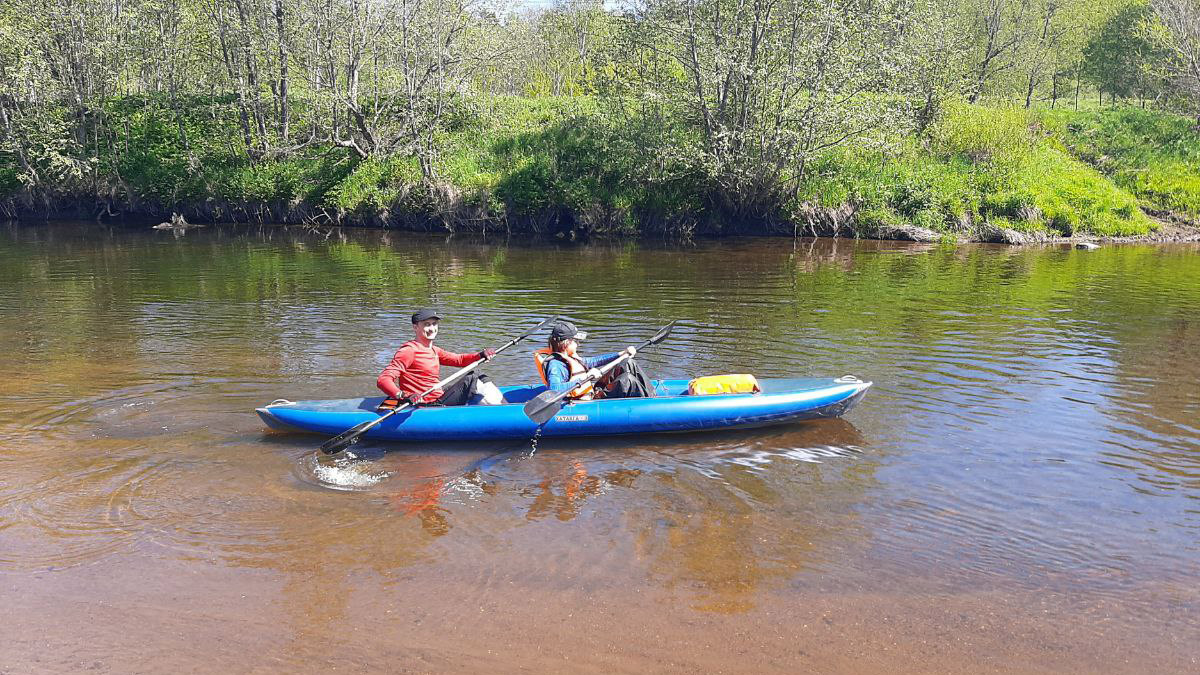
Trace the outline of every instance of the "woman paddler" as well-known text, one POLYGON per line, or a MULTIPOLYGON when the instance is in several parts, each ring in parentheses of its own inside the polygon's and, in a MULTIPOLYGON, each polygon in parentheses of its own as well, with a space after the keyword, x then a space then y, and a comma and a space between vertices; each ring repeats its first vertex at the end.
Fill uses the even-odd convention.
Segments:
POLYGON ((547 348, 538 351, 535 355, 539 372, 543 380, 552 391, 565 391, 572 388, 575 382, 590 376, 596 378, 593 383, 573 387, 570 397, 576 400, 591 400, 595 398, 619 398, 653 396, 652 391, 635 363, 629 359, 601 378, 599 368, 627 353, 631 360, 637 353, 635 348, 630 346, 619 352, 592 357, 584 357, 578 353, 579 341, 586 339, 587 333, 577 329, 573 323, 561 320, 552 326, 547 348))

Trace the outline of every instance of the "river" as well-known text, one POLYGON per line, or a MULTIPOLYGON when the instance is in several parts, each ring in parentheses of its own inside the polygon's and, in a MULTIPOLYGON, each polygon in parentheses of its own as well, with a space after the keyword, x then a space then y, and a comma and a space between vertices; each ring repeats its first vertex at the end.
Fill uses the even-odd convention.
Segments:
MULTIPOLYGON (((687 243, 554 244, 361 230, 212 226, 183 233, 87 223, 0 225, 0 599, 5 607, 0 672, 645 672, 1196 672, 1200 653, 1200 246, 1111 245, 1092 252, 1060 247, 948 246, 848 240, 733 239, 687 243), (671 337, 638 357, 655 377, 750 371, 761 377, 857 375, 876 384, 845 418, 739 433, 497 444, 357 445, 355 461, 319 459, 320 437, 267 431, 252 410, 275 399, 341 398, 372 393, 379 370, 411 332, 408 314, 426 304, 443 312, 441 346, 462 352, 496 345, 552 313, 569 317, 590 333, 585 353, 615 351, 678 319, 671 337)), ((541 336, 498 357, 486 370, 501 383, 531 382, 541 336)))

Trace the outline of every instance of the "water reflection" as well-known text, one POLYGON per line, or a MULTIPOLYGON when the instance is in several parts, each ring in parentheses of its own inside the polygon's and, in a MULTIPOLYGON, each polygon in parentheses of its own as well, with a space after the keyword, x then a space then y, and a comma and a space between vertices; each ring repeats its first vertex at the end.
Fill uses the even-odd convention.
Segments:
MULTIPOLYGON (((691 606, 701 611, 744 612, 756 607, 755 595, 764 584, 778 586, 798 570, 821 568, 820 541, 835 540, 839 549, 867 536, 863 533, 851 534, 854 522, 841 517, 822 522, 808 515, 842 502, 848 509, 873 483, 871 476, 877 462, 861 454, 862 435, 846 420, 832 420, 765 430, 682 435, 645 439, 544 439, 536 454, 524 446, 499 446, 481 451, 478 444, 392 445, 390 453, 377 446, 350 461, 358 475, 387 476, 366 489, 385 496, 392 511, 417 522, 431 538, 451 534, 458 519, 471 519, 476 510, 513 510, 530 523, 551 519, 565 525, 585 514, 592 520, 619 514, 634 546, 633 552, 653 577, 678 594, 692 597, 691 606), (807 527, 776 528, 776 518, 791 522, 802 515, 807 527)), ((455 549, 472 549, 470 539, 454 543, 455 549)))

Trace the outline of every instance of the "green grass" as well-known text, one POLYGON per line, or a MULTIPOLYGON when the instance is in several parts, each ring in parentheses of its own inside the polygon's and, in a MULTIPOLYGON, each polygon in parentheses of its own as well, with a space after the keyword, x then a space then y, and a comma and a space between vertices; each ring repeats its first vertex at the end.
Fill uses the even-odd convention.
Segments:
POLYGON ((1141 210, 1135 197, 1126 190, 1114 184, 1098 172, 1049 142, 1043 142, 1025 162, 1015 170, 1010 188, 998 190, 986 196, 981 211, 987 215, 1042 223, 1052 231, 1069 236, 1083 233, 1109 236, 1146 234, 1152 229, 1152 223, 1141 210))
POLYGON ((960 105, 950 107, 932 130, 926 143, 912 138, 893 153, 865 152, 849 148, 827 154, 815 163, 800 200, 810 199, 827 208, 849 201, 860 205, 859 217, 865 227, 912 223, 944 234, 965 233, 967 223, 981 221, 1004 228, 1069 236, 1082 233, 1101 235, 1132 235, 1148 233, 1154 224, 1141 212, 1136 196, 1068 152, 1035 118, 1024 110, 960 105))
POLYGON ((1041 115, 1046 125, 1070 152, 1096 168, 1118 185, 1138 197, 1151 209, 1177 211, 1200 219, 1200 134, 1195 130, 1193 120, 1168 113, 1130 108, 1119 108, 1076 113, 1065 111, 1046 111, 1041 115))

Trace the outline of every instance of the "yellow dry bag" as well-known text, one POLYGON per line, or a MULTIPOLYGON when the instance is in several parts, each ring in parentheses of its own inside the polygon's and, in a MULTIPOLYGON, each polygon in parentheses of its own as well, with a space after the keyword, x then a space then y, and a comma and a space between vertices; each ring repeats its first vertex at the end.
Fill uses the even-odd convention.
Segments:
POLYGON ((688 391, 689 395, 705 395, 743 393, 756 393, 761 391, 756 379, 752 374, 730 374, 699 377, 690 381, 688 391))

